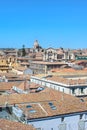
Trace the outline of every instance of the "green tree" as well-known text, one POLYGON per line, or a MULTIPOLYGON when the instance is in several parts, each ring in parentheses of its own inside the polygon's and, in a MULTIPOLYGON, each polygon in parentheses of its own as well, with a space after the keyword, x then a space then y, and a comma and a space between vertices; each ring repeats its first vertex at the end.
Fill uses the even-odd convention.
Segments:
POLYGON ((25 56, 26 54, 25 45, 23 43, 22 50, 22 56, 25 56))

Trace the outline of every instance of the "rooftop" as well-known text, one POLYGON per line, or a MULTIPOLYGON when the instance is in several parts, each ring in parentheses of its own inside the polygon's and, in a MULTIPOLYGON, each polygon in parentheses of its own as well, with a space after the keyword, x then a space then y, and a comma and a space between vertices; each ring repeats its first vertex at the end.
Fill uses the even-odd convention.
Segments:
POLYGON ((87 76, 83 77, 78 76, 80 77, 76 76, 78 77, 70 76, 66 77, 52 76, 53 77, 48 77, 47 80, 52 81, 59 83, 61 83, 67 85, 67 87, 74 86, 84 86, 82 85, 87 86, 87 76))
POLYGON ((59 65, 63 64, 67 64, 63 62, 50 62, 38 61, 32 61, 33 64, 37 64, 50 65, 56 65, 61 64, 59 65))
POLYGON ((0 119, 0 130, 20 130, 18 129, 25 130, 34 130, 36 129, 31 126, 32 125, 27 125, 17 122, 15 122, 3 119, 0 119))
POLYGON ((83 102, 81 102, 81 100, 75 97, 62 93, 58 91, 52 90, 54 89, 47 89, 49 88, 45 89, 45 91, 38 93, 21 94, 2 95, 0 97, 0 106, 6 106, 6 104, 8 105, 12 105, 17 104, 19 108, 20 107, 23 110, 25 115, 27 115, 27 118, 31 119, 36 118, 46 117, 50 117, 58 115, 68 114, 71 113, 75 113, 87 111, 87 107, 85 103, 83 102), (30 106, 32 107, 29 107, 30 106))
POLYGON ((9 90, 14 86, 18 86, 23 82, 0 82, 0 91, 4 91, 9 90))

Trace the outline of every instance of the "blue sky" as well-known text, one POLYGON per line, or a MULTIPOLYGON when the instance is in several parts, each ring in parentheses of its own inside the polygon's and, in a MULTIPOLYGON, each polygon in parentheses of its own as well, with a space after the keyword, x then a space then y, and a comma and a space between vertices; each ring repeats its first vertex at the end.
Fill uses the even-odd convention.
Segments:
POLYGON ((36 39, 38 40, 40 45, 44 48, 52 47, 55 48, 59 48, 59 47, 76 49, 79 48, 87 48, 87 1, 85 0, 0 0, 0 48, 21 48, 23 44, 24 44, 26 48, 33 47, 33 44, 36 39))

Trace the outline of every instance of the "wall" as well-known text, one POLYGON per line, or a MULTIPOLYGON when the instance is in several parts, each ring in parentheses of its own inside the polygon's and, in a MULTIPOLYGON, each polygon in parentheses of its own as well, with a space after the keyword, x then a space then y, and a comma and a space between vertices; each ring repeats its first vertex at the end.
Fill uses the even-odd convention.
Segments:
POLYGON ((84 119, 80 119, 80 115, 78 114, 79 115, 73 114, 75 115, 68 115, 64 117, 64 121, 62 123, 61 121, 61 117, 57 118, 59 117, 52 119, 53 118, 49 118, 46 120, 42 120, 38 121, 28 122, 28 124, 32 124, 35 128, 41 128, 41 130, 81 130, 86 130, 87 126, 87 125, 86 121, 85 123, 86 119, 85 113, 82 118, 84 119), (78 125, 80 121, 84 124, 84 129, 81 129, 81 126, 80 129, 78 129, 79 126, 78 125), (60 125, 62 125, 63 127, 63 128, 62 128, 60 129, 60 125), (64 126, 65 124, 66 129, 64 129, 64 128, 63 124, 64 126))
POLYGON ((52 88, 56 90, 58 90, 62 92, 64 92, 68 94, 70 93, 70 89, 62 86, 62 84, 59 84, 55 82, 49 81, 43 78, 44 79, 34 78, 36 77, 31 77, 30 81, 31 79, 31 82, 33 82, 47 87, 52 88))

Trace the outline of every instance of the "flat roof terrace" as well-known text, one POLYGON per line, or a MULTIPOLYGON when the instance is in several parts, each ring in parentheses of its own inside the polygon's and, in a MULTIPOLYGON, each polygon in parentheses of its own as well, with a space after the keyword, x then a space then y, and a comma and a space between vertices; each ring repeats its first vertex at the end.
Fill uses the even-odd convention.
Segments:
POLYGON ((50 83, 54 82, 55 84, 59 84, 63 85, 67 87, 76 86, 84 86, 82 85, 87 86, 87 76, 85 75, 77 75, 77 73, 76 73, 72 75, 47 75, 43 74, 45 75, 41 74, 34 76, 30 77, 33 78, 38 79, 40 81, 44 80, 42 81, 47 82, 52 82, 50 83))
POLYGON ((74 78, 72 77, 68 78, 55 76, 53 76, 46 79, 52 81, 59 83, 67 85, 67 87, 76 86, 84 86, 82 85, 87 86, 87 77, 83 78, 82 77, 80 78, 74 78))
POLYGON ((80 76, 84 77, 82 76, 87 76, 87 68, 86 68, 79 70, 71 68, 56 68, 58 69, 53 69, 49 71, 49 74, 60 76, 75 76, 82 77, 80 76))

